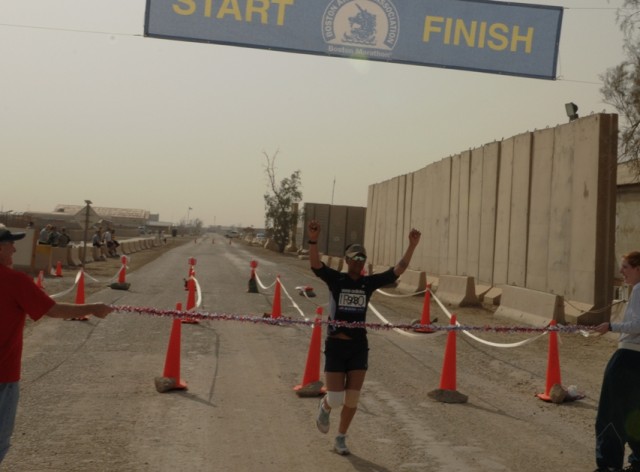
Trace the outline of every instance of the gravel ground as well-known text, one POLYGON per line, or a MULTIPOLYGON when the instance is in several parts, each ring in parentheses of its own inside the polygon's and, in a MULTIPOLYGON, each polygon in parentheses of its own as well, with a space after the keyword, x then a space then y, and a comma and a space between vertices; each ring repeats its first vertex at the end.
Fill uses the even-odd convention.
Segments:
MULTIPOLYGON (((89 264, 86 273, 103 282, 86 283, 87 300, 132 306, 170 309, 187 297, 184 288, 188 257, 197 257, 196 274, 202 289, 201 312, 239 316, 235 321, 212 320, 193 325, 181 324, 181 374, 189 390, 158 394, 153 379, 163 372, 171 321, 160 317, 121 313, 80 323, 46 319, 29 325, 26 332, 21 400, 13 445, 1 470, 16 472, 73 471, 105 472, 126 471, 319 471, 398 472, 593 470, 594 422, 603 368, 616 346, 616 336, 597 337, 566 333, 558 338, 563 385, 573 385, 586 396, 575 402, 559 404, 543 402, 534 395, 545 391, 549 336, 523 332, 501 333, 489 331, 456 334, 455 377, 457 391, 469 398, 465 404, 435 402, 429 395, 440 386, 448 335, 444 330, 429 335, 383 328, 370 330, 370 369, 348 440, 352 455, 343 457, 331 452, 336 418, 328 436, 315 429, 316 398, 297 398, 292 389, 302 381, 311 330, 305 325, 287 324, 286 319, 312 319, 316 308, 329 300, 325 286, 309 271, 308 262, 217 238, 214 245, 210 239, 181 241, 130 256, 130 291, 110 290, 104 282, 118 273, 119 259, 89 264), (282 293, 283 326, 242 321, 252 314, 271 313, 274 289, 261 289, 259 294, 246 293, 251 259, 259 261, 258 274, 266 286, 279 274, 289 295, 282 293), (295 286, 312 285, 318 297, 307 299, 297 294, 295 286), (530 341, 519 347, 508 346, 525 339, 530 341)), ((423 297, 393 298, 377 293, 371 303, 386 321, 378 319, 371 310, 368 321, 375 323, 407 324, 420 317, 423 297)), ((516 323, 496 317, 490 308, 455 309, 462 326, 512 326, 516 323)), ((62 279, 47 278, 44 285, 50 294, 66 288, 77 272, 69 270, 62 279)), ((432 300, 431 317, 441 326, 448 324, 447 314, 432 300)))

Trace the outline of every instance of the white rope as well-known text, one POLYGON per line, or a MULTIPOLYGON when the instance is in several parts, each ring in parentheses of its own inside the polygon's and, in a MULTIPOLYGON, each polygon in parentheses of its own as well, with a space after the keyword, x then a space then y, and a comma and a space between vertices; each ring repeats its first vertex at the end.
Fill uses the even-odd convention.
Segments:
POLYGON ((380 289, 378 289, 375 291, 385 296, 393 298, 406 298, 411 297, 425 293, 428 289, 408 294, 394 294, 387 292, 384 291, 380 289))
POLYGON ((306 321, 308 321, 308 319, 300 308, 295 302, 286 289, 284 285, 283 285, 280 280, 280 285, 282 289, 292 304, 296 309, 302 318, 306 321))
MULTIPOLYGON (((534 337, 519 342, 513 343, 496 343, 484 340, 464 330, 461 332, 466 335, 480 343, 494 347, 507 348, 511 348, 523 346, 532 342, 547 334, 546 331, 541 334, 534 337)), ((436 296, 431 291, 431 296, 432 296, 449 319, 451 319, 452 315, 436 296)), ((460 325, 456 320, 456 326, 460 326, 460 325)))
POLYGON ((197 296, 196 306, 191 309, 194 309, 200 307, 202 302, 202 293, 201 288, 198 281, 195 276, 192 276, 193 279, 195 283, 197 296))
MULTIPOLYGON (((391 324, 387 319, 383 317, 381 313, 375 308, 371 302, 370 302, 368 306, 372 311, 383 323, 387 324, 391 324)), ((403 330, 397 328, 393 328, 393 331, 397 332, 397 333, 411 337, 418 337, 422 336, 422 335, 403 330)))
POLYGON ((257 281, 260 286, 263 290, 267 290, 274 286, 276 282, 274 279, 274 281, 271 285, 267 286, 264 285, 260 279, 258 275, 257 270, 254 270, 254 274, 257 281))
POLYGON ((53 299, 56 299, 64 296, 71 292, 76 286, 77 285, 82 271, 78 271, 73 285, 68 289, 62 292, 57 293, 49 296, 53 299))
MULTIPOLYGON (((83 271, 82 269, 77 272, 74 283, 70 288, 66 290, 49 296, 54 299, 60 298, 70 293, 77 285, 79 281, 80 275, 83 271)), ((119 277, 120 273, 129 266, 122 265, 115 275, 106 281, 105 283, 110 284, 119 277)), ((103 283, 99 280, 93 277, 85 271, 84 272, 85 277, 94 282, 99 283, 103 283)))

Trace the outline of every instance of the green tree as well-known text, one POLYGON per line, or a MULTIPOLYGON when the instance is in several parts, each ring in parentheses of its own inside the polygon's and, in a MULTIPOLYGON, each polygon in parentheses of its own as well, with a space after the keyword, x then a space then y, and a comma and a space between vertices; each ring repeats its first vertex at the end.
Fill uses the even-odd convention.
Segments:
POLYGON ((296 229, 298 216, 293 209, 293 204, 300 202, 302 198, 302 194, 299 188, 301 184, 300 170, 295 171, 287 178, 282 179, 278 184, 276 179, 275 162, 279 151, 276 151, 271 158, 265 151, 264 155, 267 161, 266 169, 269 191, 264 194, 265 208, 265 225, 271 236, 278 247, 279 252, 283 252, 290 240, 291 231, 296 229))
POLYGON ((198 218, 195 218, 192 222, 192 234, 199 235, 203 234, 202 233, 203 225, 203 221, 198 218))
POLYGON ((640 23, 640 0, 625 0, 623 6, 618 12, 617 20, 624 35, 624 42, 623 46, 625 57, 623 62, 607 70, 601 77, 604 83, 601 92, 604 97, 604 102, 614 107, 620 116, 619 131, 619 162, 628 161, 636 175, 640 177, 640 31, 638 27, 640 23))

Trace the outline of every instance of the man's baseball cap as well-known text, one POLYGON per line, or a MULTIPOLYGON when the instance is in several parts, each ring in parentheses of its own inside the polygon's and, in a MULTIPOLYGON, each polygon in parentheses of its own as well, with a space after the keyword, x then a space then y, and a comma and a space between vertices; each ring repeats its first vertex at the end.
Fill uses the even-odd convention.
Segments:
POLYGON ((362 245, 358 244, 353 244, 346 248, 345 256, 349 258, 353 258, 357 256, 361 256, 366 258, 367 256, 365 248, 362 245))
POLYGON ((19 240, 25 237, 25 233, 22 232, 18 233, 13 233, 5 227, 0 227, 0 242, 7 242, 19 240))

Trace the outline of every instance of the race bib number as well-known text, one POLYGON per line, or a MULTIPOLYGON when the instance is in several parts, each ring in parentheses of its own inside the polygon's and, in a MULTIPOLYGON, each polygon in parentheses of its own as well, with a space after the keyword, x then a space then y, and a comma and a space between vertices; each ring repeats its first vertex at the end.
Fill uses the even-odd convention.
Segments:
POLYGON ((361 311, 365 309, 366 305, 366 296, 364 292, 360 291, 342 291, 339 297, 338 304, 341 309, 345 311, 361 311))

